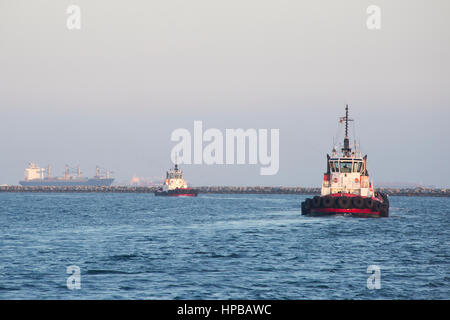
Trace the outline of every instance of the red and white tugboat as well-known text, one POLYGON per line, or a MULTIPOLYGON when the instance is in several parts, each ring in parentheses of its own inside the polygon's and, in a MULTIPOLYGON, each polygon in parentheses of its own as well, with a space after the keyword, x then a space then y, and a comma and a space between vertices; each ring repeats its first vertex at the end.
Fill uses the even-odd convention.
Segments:
POLYGON ((348 118, 348 104, 346 107, 346 115, 340 119, 340 123, 345 122, 345 133, 344 144, 339 154, 334 146, 332 156, 327 155, 327 171, 324 175, 321 192, 321 196, 316 196, 307 199, 301 203, 302 215, 343 215, 359 217, 388 217, 389 213, 389 201, 386 194, 375 192, 372 184, 369 180, 369 174, 367 168, 367 155, 362 157, 355 144, 354 149, 350 148, 348 134, 348 122, 353 120, 348 118))
POLYGON ((179 169, 176 163, 174 169, 170 169, 166 174, 166 178, 163 186, 159 190, 155 191, 155 196, 192 196, 194 197, 198 195, 198 191, 194 189, 188 188, 186 183, 183 177, 183 172, 179 169))

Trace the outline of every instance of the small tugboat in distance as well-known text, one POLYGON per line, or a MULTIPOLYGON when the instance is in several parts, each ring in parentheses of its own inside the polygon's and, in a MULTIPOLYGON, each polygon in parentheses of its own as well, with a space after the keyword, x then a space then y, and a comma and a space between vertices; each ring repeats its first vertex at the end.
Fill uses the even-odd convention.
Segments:
POLYGON ((163 186, 159 190, 155 191, 155 196, 190 196, 194 197, 198 195, 198 191, 194 189, 188 188, 186 183, 183 177, 183 172, 178 168, 178 164, 175 164, 174 168, 169 170, 166 174, 166 178, 163 186))
POLYGON ((383 193, 375 192, 372 184, 369 180, 369 176, 367 168, 367 155, 362 157, 355 144, 353 150, 350 147, 348 133, 348 122, 353 120, 348 118, 348 106, 347 104, 345 117, 340 118, 340 123, 345 122, 345 132, 344 145, 339 154, 334 146, 331 158, 328 154, 327 156, 327 171, 324 175, 321 192, 321 196, 314 196, 312 199, 308 198, 301 203, 302 215, 326 216, 333 215, 339 215, 359 217, 389 217, 389 201, 387 195, 383 193))

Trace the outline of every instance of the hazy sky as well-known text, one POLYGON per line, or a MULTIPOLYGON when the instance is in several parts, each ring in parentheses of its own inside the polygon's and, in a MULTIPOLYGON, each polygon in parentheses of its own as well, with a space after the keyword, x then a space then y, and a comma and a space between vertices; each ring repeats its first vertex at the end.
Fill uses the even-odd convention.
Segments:
POLYGON ((369 161, 369 171, 376 182, 410 182, 449 187, 450 167, 450 1, 386 0, 321 1, 269 0, 139 0, 117 1, 95 0, 0 0, 0 183, 18 184, 29 161, 42 165, 53 164, 55 174, 62 174, 65 164, 81 165, 86 176, 93 176, 96 164, 114 170, 117 181, 129 180, 134 173, 141 177, 162 176, 170 165, 170 151, 176 143, 170 141, 170 133, 177 128, 193 129, 193 120, 202 120, 205 128, 255 128, 280 128, 280 170, 276 176, 259 176, 259 166, 215 166, 197 165, 183 166, 188 182, 197 185, 258 185, 319 186, 326 166, 326 153, 330 152, 339 117, 343 115, 345 103, 349 103, 351 116, 356 119, 356 132, 369 161), (81 30, 68 30, 66 9, 71 3, 81 7, 81 30), (373 4, 381 7, 381 30, 367 30, 367 7, 373 4))

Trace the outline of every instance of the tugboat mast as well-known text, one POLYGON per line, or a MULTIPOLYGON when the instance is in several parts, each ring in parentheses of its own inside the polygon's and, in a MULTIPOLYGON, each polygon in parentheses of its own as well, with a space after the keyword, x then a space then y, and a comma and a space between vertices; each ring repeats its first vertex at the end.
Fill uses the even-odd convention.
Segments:
POLYGON ((174 169, 177 173, 178 169, 178 155, 176 155, 175 164, 174 169))
POLYGON ((350 157, 351 155, 351 149, 349 144, 348 129, 348 121, 352 121, 352 119, 349 119, 348 116, 348 103, 346 106, 346 114, 344 118, 341 118, 341 120, 345 120, 345 131, 344 146, 342 149, 343 155, 346 157, 350 157))

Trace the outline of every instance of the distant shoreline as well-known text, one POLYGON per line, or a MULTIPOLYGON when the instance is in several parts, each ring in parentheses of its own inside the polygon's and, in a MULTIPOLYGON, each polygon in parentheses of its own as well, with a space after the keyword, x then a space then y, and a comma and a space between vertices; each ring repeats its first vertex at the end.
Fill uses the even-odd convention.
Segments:
MULTIPOLYGON (((48 193, 154 193, 159 187, 145 187, 123 186, 96 187, 88 186, 60 187, 41 186, 37 187, 10 186, 0 186, 0 192, 25 192, 48 193)), ((292 194, 305 195, 320 194, 320 188, 292 187, 262 187, 258 186, 248 187, 218 186, 211 186, 209 187, 194 187, 199 193, 210 194, 292 194)), ((442 188, 443 189, 419 188, 376 188, 377 191, 384 192, 391 196, 413 196, 436 197, 450 197, 450 189, 442 188)))

